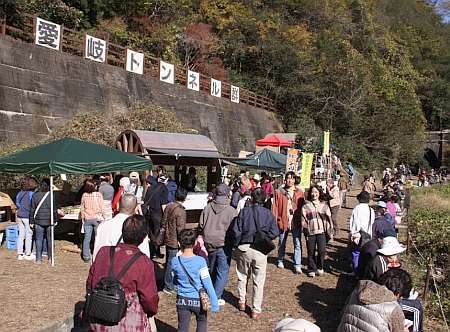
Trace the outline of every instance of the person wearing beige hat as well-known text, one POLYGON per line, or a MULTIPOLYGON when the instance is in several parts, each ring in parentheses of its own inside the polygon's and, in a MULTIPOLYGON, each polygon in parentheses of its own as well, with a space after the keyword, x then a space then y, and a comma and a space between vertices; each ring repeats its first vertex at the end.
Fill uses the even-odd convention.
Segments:
POLYGON ((142 209, 141 206, 143 203, 144 188, 141 184, 139 174, 138 172, 130 172, 129 176, 130 182, 130 184, 127 189, 126 192, 132 194, 136 197, 137 201, 136 214, 143 215, 142 209))
POLYGON ((383 273, 392 268, 397 268, 401 266, 399 254, 405 251, 406 247, 399 243, 397 237, 388 236, 383 239, 381 248, 377 250, 376 256, 369 262, 363 279, 372 280, 377 282, 379 278, 383 273))
POLYGON ((304 319, 303 319, 286 318, 277 323, 277 324, 273 332, 320 332, 321 330, 318 326, 304 319))

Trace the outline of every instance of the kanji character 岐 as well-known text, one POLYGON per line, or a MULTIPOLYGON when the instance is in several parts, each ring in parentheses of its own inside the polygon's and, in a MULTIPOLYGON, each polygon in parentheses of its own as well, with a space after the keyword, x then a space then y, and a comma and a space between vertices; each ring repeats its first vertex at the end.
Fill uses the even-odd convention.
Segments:
POLYGON ((88 38, 87 43, 88 43, 87 48, 87 55, 92 58, 95 59, 102 60, 103 62, 105 49, 105 44, 102 40, 94 38, 88 38))

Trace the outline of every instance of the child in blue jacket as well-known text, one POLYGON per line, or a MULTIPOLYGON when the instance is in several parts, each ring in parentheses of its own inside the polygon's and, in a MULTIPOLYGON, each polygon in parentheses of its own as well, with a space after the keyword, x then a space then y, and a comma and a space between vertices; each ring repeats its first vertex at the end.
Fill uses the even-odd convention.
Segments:
POLYGON ((218 300, 211 280, 206 262, 204 258, 194 254, 193 250, 197 236, 196 230, 181 230, 179 237, 179 244, 181 248, 181 255, 174 257, 171 261, 171 265, 174 276, 174 283, 177 289, 177 302, 176 302, 178 318, 178 332, 188 332, 192 313, 195 315, 197 323, 197 332, 207 332, 207 312, 202 309, 199 294, 199 289, 203 288, 207 291, 211 304, 211 312, 219 312, 218 300))

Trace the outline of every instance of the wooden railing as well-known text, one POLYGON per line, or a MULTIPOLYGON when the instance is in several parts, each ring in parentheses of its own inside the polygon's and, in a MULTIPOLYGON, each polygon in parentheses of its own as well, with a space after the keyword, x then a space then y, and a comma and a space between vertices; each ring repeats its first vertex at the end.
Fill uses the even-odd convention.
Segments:
MULTIPOLYGON (((5 35, 28 42, 34 43, 34 30, 36 17, 28 14, 21 14, 24 19, 20 27, 9 25, 7 18, 0 18, 0 35, 5 35)), ((60 51, 77 56, 84 56, 84 41, 85 35, 83 32, 70 29, 63 26, 61 28, 61 38, 60 51)), ((277 112, 273 100, 269 98, 255 93, 246 89, 240 88, 239 103, 246 104, 273 112, 277 112)), ((126 51, 127 47, 112 43, 107 40, 107 55, 106 62, 111 65, 123 68, 126 66, 126 51)), ((144 75, 159 78, 159 62, 161 59, 145 54, 144 61, 144 75)), ((187 70, 180 66, 175 66, 175 83, 186 86, 187 82, 187 70)), ((200 73, 200 91, 210 94, 210 77, 200 73)), ((231 94, 231 83, 222 81, 222 97, 230 100, 231 94)))

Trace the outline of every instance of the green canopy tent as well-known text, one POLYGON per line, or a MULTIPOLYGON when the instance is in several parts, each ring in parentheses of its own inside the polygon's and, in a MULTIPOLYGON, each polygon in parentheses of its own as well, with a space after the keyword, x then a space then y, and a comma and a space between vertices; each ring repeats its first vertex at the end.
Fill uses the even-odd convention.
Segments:
POLYGON ((263 149, 252 155, 245 158, 228 158, 227 160, 232 163, 237 165, 255 169, 268 170, 277 171, 281 171, 286 168, 286 164, 287 156, 283 154, 279 153, 267 149, 263 149))
MULTIPOLYGON (((65 138, 20 151, 4 157, 0 158, 0 172, 31 175, 42 174, 50 176, 51 225, 51 239, 52 246, 54 246, 53 193, 53 176, 57 174, 95 174, 119 171, 139 171, 151 169, 152 163, 150 160, 114 149, 106 146, 83 141, 71 138, 65 138)), ((52 256, 52 266, 54 266, 54 253, 52 256)))

